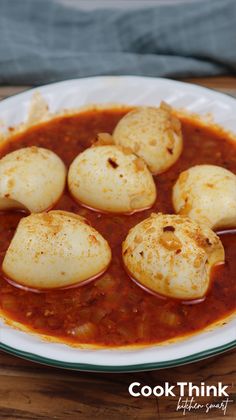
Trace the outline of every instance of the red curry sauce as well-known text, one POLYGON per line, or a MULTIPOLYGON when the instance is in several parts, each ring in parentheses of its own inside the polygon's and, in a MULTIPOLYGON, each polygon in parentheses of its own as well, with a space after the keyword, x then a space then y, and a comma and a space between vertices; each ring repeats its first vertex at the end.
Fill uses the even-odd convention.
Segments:
MULTIPOLYGON (((168 213, 172 213, 171 193, 172 187, 180 172, 194 165, 206 163, 220 165, 236 173, 236 147, 226 136, 212 128, 201 127, 197 122, 182 119, 184 150, 179 160, 171 169, 155 178, 158 192, 157 200, 152 209, 130 216, 106 215, 86 209, 77 204, 66 191, 54 208, 75 212, 88 218, 93 226, 107 239, 112 249, 113 257, 111 265, 105 274, 97 280, 87 285, 68 290, 52 291, 45 293, 36 293, 21 290, 11 285, 0 274, 0 308, 8 317, 29 327, 34 331, 62 339, 66 342, 78 342, 94 343, 109 346, 156 343, 168 339, 193 333, 218 320, 222 319, 234 311, 236 307, 236 234, 230 233, 221 236, 226 254, 226 264, 215 269, 212 276, 212 285, 205 300, 200 303, 189 305, 169 299, 161 299, 146 292, 129 279, 122 266, 121 253, 121 244, 131 227, 147 217, 154 211, 168 213)), ((16 149, 32 145, 41 146, 52 150, 60 156, 68 167, 76 155, 91 145, 99 132, 112 132, 116 124, 128 110, 109 109, 88 111, 72 116, 61 117, 29 129, 23 133, 14 137, 0 149, 0 157, 16 149)), ((0 264, 20 219, 25 214, 11 211, 0 213, 0 264)))

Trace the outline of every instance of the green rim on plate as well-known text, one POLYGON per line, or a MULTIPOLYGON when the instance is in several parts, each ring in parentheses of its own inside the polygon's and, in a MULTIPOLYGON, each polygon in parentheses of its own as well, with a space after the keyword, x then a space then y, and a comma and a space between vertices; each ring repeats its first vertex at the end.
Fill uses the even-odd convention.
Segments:
POLYGON ((152 370, 156 370, 173 367, 199 361, 203 359, 211 357, 233 349, 236 347, 236 340, 234 340, 224 345, 200 352, 181 358, 175 359, 168 361, 148 363, 132 365, 122 365, 118 366, 114 365, 110 366, 106 365, 99 365, 80 363, 75 363, 65 362, 40 356, 29 352, 21 351, 4 344, 0 344, 0 349, 8 353, 30 361, 39 363, 53 367, 57 367, 65 369, 76 370, 88 372, 114 372, 118 373, 143 371, 152 370))

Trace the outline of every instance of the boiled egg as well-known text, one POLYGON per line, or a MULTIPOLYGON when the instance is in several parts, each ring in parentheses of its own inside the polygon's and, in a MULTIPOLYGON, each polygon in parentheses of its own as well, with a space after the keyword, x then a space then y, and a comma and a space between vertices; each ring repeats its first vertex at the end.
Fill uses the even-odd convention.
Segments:
POLYGON ((180 121, 174 116, 171 108, 164 103, 159 107, 139 107, 126 114, 118 123, 113 133, 113 137, 115 144, 128 147, 137 155, 144 160, 152 173, 157 174, 164 172, 174 164, 178 159, 182 151, 183 143, 180 121))
POLYGON ((127 271, 132 278, 141 286, 152 292, 169 297, 185 300, 190 300, 202 298, 207 292, 210 282, 211 269, 217 264, 224 262, 224 249, 219 238, 211 229, 204 225, 200 225, 188 218, 183 216, 162 214, 152 214, 149 218, 144 220, 131 229, 126 238, 123 244, 122 249, 123 260, 127 271))
POLYGON ((133 213, 151 207, 156 199, 156 187, 152 176, 143 160, 139 158, 128 150, 114 145, 104 145, 89 148, 77 156, 70 166, 68 176, 68 187, 74 199, 88 207, 105 212, 118 213, 133 213))
POLYGON ((24 209, 30 212, 35 213, 43 211, 53 206, 60 197, 64 189, 66 178, 66 169, 64 163, 55 153, 50 150, 34 146, 20 149, 10 153, 3 157, 0 161, 0 210, 7 210, 12 208, 17 209, 24 209))
POLYGON ((173 188, 173 203, 176 213, 189 216, 193 220, 206 224, 213 229, 232 227, 236 227, 236 175, 223 167, 212 165, 197 165, 181 173, 173 188))
POLYGON ((83 283, 95 278, 104 272, 107 268, 111 259, 111 250, 106 240, 92 227, 86 223, 85 219, 73 213, 58 210, 45 213, 31 214, 30 216, 22 218, 6 253, 3 262, 2 269, 8 279, 30 289, 47 289, 62 288, 83 283))

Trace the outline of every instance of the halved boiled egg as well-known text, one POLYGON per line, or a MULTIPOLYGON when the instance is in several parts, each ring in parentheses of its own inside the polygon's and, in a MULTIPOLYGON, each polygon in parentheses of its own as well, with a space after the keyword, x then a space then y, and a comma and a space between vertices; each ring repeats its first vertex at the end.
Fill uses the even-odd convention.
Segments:
POLYGON ((121 145, 130 148, 133 152, 144 160, 152 173, 157 174, 164 172, 177 161, 182 151, 183 144, 181 126, 180 121, 174 116, 171 108, 167 105, 162 103, 160 107, 139 107, 131 111, 122 118, 118 123, 113 133, 113 137, 115 144, 121 145))
POLYGON ((77 156, 70 166, 68 176, 68 184, 70 192, 75 199, 88 207, 106 212, 119 213, 131 213, 151 207, 156 199, 156 187, 152 176, 142 159, 139 158, 132 153, 130 151, 114 145, 103 145, 89 148, 77 156))
POLYGON ((3 157, 0 161, 0 210, 7 210, 12 208, 19 209, 26 209, 33 213, 41 212, 53 206, 60 197, 64 189, 66 178, 66 169, 64 164, 60 158, 52 151, 39 147, 33 146, 20 149, 10 153, 3 157))
POLYGON ((111 250, 106 240, 92 227, 86 223, 85 219, 72 213, 63 211, 51 211, 47 213, 31 214, 30 216, 22 218, 19 224, 5 256, 2 267, 4 274, 11 280, 23 286, 33 289, 49 289, 66 287, 82 283, 97 277, 107 269, 111 259, 111 250))
POLYGON ((123 244, 122 248, 123 260, 126 268, 131 277, 144 287, 153 292, 169 297, 187 300, 202 298, 207 292, 210 282, 210 276, 211 270, 216 264, 224 262, 224 249, 218 236, 209 228, 203 225, 199 225, 195 222, 185 217, 177 215, 153 214, 147 219, 138 224, 130 230, 123 244))
POLYGON ((176 212, 180 214, 185 215, 196 221, 207 224, 210 227, 216 229, 221 228, 236 227, 236 175, 225 168, 213 165, 197 165, 181 173, 173 188, 173 204, 176 212))

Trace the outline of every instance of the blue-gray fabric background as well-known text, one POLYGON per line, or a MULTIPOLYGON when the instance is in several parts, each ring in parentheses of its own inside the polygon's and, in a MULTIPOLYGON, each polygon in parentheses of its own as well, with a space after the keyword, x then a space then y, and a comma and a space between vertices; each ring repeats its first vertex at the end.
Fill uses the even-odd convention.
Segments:
POLYGON ((174 77, 203 76, 226 74, 236 74, 236 0, 200 0, 172 5, 159 5, 131 10, 113 9, 85 11, 71 5, 62 4, 56 0, 0 0, 0 84, 40 84, 70 78, 107 74, 125 74, 174 77))

